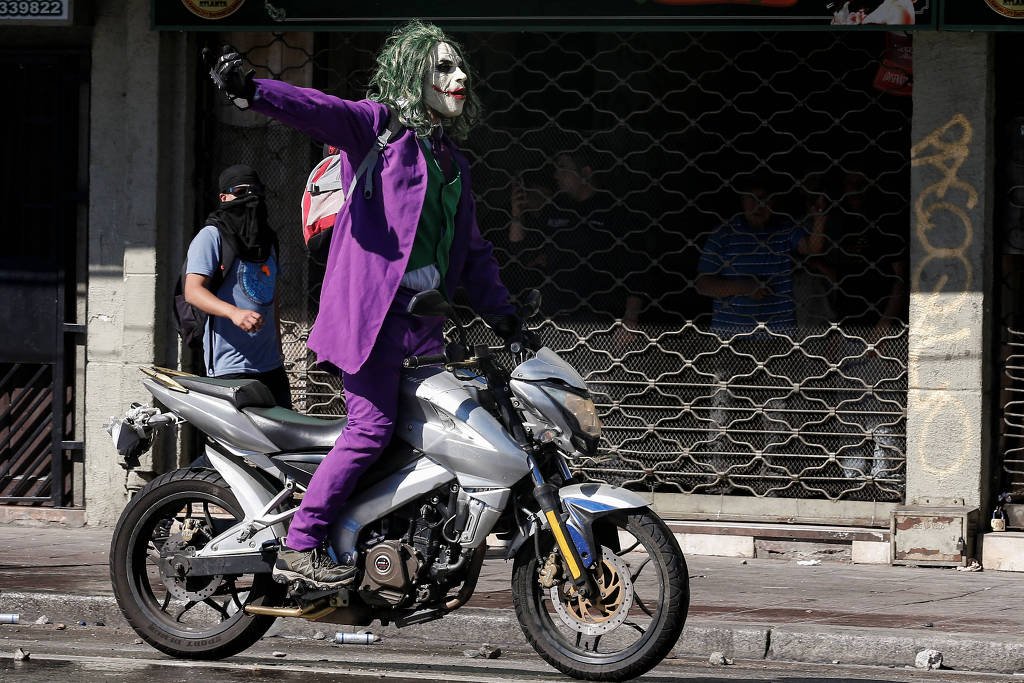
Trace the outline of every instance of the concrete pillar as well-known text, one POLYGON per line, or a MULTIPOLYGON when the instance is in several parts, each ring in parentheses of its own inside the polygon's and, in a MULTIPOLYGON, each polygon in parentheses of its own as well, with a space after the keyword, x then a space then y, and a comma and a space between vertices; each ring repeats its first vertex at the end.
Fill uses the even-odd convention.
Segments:
POLYGON ((150 3, 145 0, 100 0, 95 3, 91 82, 88 330, 85 379, 86 513, 89 524, 113 524, 127 500, 130 490, 141 485, 148 472, 161 471, 164 447, 146 457, 142 474, 126 474, 117 464, 118 456, 102 426, 111 416, 121 415, 132 401, 150 402, 140 383, 139 365, 157 364, 175 366, 179 344, 170 325, 169 292, 182 257, 182 227, 192 222, 191 158, 194 79, 188 36, 150 31, 150 3))
POLYGON ((987 491, 990 444, 987 352, 991 338, 992 248, 993 38, 987 34, 918 32, 914 34, 914 64, 911 193, 909 382, 906 503, 911 506, 972 508, 984 504, 987 491))

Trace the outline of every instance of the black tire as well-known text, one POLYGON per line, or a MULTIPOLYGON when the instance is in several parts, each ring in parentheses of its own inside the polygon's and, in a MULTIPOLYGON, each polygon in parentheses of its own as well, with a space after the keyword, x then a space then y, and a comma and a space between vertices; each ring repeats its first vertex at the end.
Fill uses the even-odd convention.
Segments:
MULTIPOLYGON (((640 676, 655 666, 669 653, 681 634, 689 607, 689 589, 686 563, 675 539, 662 520, 647 508, 602 517, 595 522, 594 529, 603 554, 600 584, 607 592, 604 606, 585 605, 564 594, 571 582, 559 578, 553 587, 544 587, 539 583, 538 564, 534 543, 528 541, 517 553, 513 569, 513 602, 524 635, 541 657, 557 669, 574 678, 598 681, 620 681, 640 676), (619 544, 620 532, 626 532, 633 540, 619 544)), ((541 538, 542 564, 556 550, 549 534, 541 538)))
POLYGON ((187 545, 197 548, 244 517, 242 510, 224 480, 215 471, 182 469, 161 476, 149 483, 133 497, 123 512, 114 531, 110 555, 111 581, 118 604, 126 619, 139 636, 157 649, 174 657, 192 659, 218 659, 239 653, 260 639, 274 622, 275 617, 247 615, 241 608, 246 604, 279 606, 286 590, 274 581, 270 573, 209 577, 181 578, 164 574, 156 563, 161 552, 187 545), (179 532, 184 528, 188 539, 179 532), (183 522, 190 517, 196 522, 183 522))

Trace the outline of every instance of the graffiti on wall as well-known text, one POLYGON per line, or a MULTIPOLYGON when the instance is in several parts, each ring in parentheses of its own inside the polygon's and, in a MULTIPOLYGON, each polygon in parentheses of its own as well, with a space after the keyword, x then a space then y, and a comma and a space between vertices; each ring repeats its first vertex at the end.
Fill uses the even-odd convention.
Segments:
POLYGON ((925 472, 941 480, 962 470, 970 448, 967 442, 979 433, 979 416, 976 407, 967 405, 965 396, 950 386, 949 363, 978 356, 979 352, 972 339, 980 311, 972 314, 972 307, 981 305, 973 293, 979 285, 971 252, 975 247, 975 225, 970 212, 978 205, 978 190, 958 174, 970 154, 974 128, 964 114, 957 115, 925 137, 911 148, 911 166, 920 167, 925 187, 915 198, 914 209, 916 267, 912 270, 911 289, 913 293, 911 354, 909 368, 911 389, 929 389, 919 393, 914 419, 919 426, 912 443, 908 443, 908 458, 913 457, 925 472), (966 441, 958 445, 948 426, 958 425, 958 434, 966 441))

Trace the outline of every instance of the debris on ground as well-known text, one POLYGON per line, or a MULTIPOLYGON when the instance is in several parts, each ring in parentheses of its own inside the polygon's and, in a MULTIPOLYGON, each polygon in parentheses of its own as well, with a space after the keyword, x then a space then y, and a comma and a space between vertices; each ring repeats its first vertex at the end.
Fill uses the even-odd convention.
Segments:
POLYGON ((714 666, 733 665, 734 660, 727 658, 723 652, 719 652, 712 652, 708 660, 710 665, 714 666))
POLYGON ((802 566, 817 566, 821 564, 821 560, 815 559, 811 559, 809 560, 800 560, 795 563, 802 566))
POLYGON ((312 637, 315 640, 324 640, 328 637, 327 636, 324 632, 317 630, 319 631, 315 631, 312 637))
POLYGON ((14 661, 25 661, 30 659, 30 652, 19 647, 14 650, 13 657, 14 661))
POLYGON ((51 623, 51 620, 47 616, 43 615, 36 619, 34 623, 37 625, 47 625, 51 623))
POLYGON ((379 636, 373 633, 365 631, 355 632, 356 633, 340 632, 336 633, 335 638, 335 642, 341 644, 371 644, 380 640, 379 636))
POLYGON ((496 659, 500 657, 502 653, 500 648, 491 646, 485 643, 479 648, 475 650, 466 650, 463 652, 464 656, 471 658, 496 659))
POLYGON ((942 668, 943 655, 939 651, 932 649, 926 649, 917 653, 915 660, 915 667, 919 669, 926 669, 930 670, 942 668))
POLYGON ((133 644, 139 645, 143 644, 143 640, 139 638, 137 638, 133 640, 133 644))
POLYGON ((287 657, 287 653, 286 653, 282 651, 274 651, 272 654, 273 657, 278 658, 283 658, 287 657))
POLYGON ((55 626, 55 630, 64 630, 68 627, 63 623, 57 623, 55 626))
POLYGON ((969 572, 979 572, 983 571, 982 565, 976 560, 972 559, 969 565, 965 566, 960 566, 956 567, 956 571, 969 572))

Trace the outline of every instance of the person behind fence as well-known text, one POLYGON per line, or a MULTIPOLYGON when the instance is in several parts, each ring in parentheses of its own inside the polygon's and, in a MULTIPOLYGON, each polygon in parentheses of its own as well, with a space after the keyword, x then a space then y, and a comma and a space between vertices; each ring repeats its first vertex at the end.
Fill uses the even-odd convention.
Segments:
POLYGON ((760 324, 775 332, 787 333, 793 331, 796 322, 793 289, 794 254, 807 255, 822 253, 825 243, 825 214, 819 209, 812 217, 810 230, 774 213, 773 183, 766 176, 750 176, 736 184, 741 212, 711 233, 703 245, 695 284, 697 292, 712 299, 712 330, 725 337, 755 329, 760 324))
MULTIPOLYGON (((766 495, 776 490, 768 474, 785 475, 785 467, 767 457, 758 463, 752 454, 771 449, 778 429, 787 424, 786 413, 776 414, 767 408, 784 407, 789 389, 777 391, 771 399, 764 399, 764 375, 785 371, 775 366, 758 367, 758 363, 784 356, 792 347, 792 338, 796 325, 796 309, 793 291, 794 254, 819 254, 824 247, 824 212, 816 210, 809 230, 774 212, 775 184, 769 176, 759 174, 742 177, 736 184, 741 212, 711 233, 703 245, 695 284, 698 292, 713 299, 711 330, 726 342, 715 359, 712 380, 715 388, 708 401, 706 449, 713 491, 725 492, 733 489, 741 474, 755 476, 747 481, 767 482, 766 495), (728 434, 724 431, 735 425, 745 425, 741 432, 728 434), (773 335, 759 331, 760 324, 773 335)), ((781 489, 792 481, 783 475, 781 489)))
POLYGON ((596 182, 593 155, 589 148, 580 147, 554 155, 552 172, 554 194, 542 188, 527 188, 517 181, 510 197, 511 220, 508 231, 509 247, 523 268, 527 286, 539 288, 543 296, 543 311, 547 317, 578 322, 597 320, 600 324, 620 317, 626 329, 636 329, 644 306, 645 285, 640 274, 649 267, 650 254, 644 242, 645 224, 624 207, 616 205, 615 196, 596 182))
MULTIPOLYGON (((821 254, 810 254, 798 259, 793 275, 793 287, 796 321, 800 330, 806 333, 817 334, 828 328, 836 318, 835 310, 837 271, 831 258, 831 244, 827 238, 821 254)), ((824 176, 820 174, 811 174, 804 178, 800 186, 802 202, 800 209, 803 218, 802 226, 810 233, 819 216, 827 215, 831 202, 827 194, 824 176)), ((833 228, 827 223, 826 232, 830 234, 833 228)))
POLYGON ((435 25, 413 21, 394 29, 380 50, 366 100, 351 101, 275 80, 256 79, 240 55, 228 47, 211 68, 211 79, 239 106, 278 120, 342 151, 346 158, 346 182, 374 144, 386 134, 392 116, 401 123, 400 135, 391 140, 352 198, 342 206, 332 234, 319 311, 307 343, 321 361, 331 363, 342 371, 348 418, 347 426, 315 473, 289 529, 274 570, 277 576, 325 588, 349 584, 355 577, 355 567, 338 564, 323 547, 329 525, 336 520, 360 475, 377 460, 394 431, 402 360, 408 356, 443 352, 443 318, 416 318, 405 312, 409 300, 418 291, 437 288, 450 297, 458 286, 464 287, 472 307, 516 350, 521 329, 488 242, 480 237, 467 162, 453 140, 464 138, 480 112, 463 50, 435 25))
POLYGON ((834 247, 829 255, 841 284, 837 301, 837 313, 842 326, 849 334, 867 337, 872 343, 907 321, 908 290, 907 285, 908 259, 905 239, 890 225, 886 225, 880 209, 878 195, 868 194, 871 187, 867 177, 861 172, 851 171, 844 174, 841 185, 838 210, 833 213, 829 230, 834 247))
POLYGON ((206 220, 204 228, 195 236, 188 249, 184 285, 185 300, 208 315, 203 341, 205 370, 208 376, 224 379, 256 378, 269 388, 278 405, 291 409, 289 383, 284 369, 278 312, 277 284, 279 271, 276 234, 268 224, 263 185, 255 171, 247 165, 234 165, 224 170, 218 178, 219 206, 206 220))

